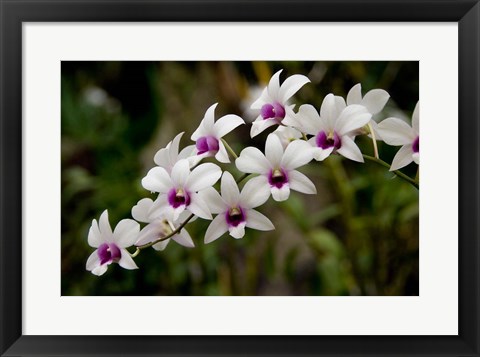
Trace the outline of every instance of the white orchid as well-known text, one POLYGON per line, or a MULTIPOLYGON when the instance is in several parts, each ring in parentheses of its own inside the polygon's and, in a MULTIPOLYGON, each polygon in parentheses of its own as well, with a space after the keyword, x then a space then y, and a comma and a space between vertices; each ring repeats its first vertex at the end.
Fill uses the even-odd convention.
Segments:
POLYGON ((151 215, 163 215, 169 220, 174 222, 178 219, 180 214, 186 209, 192 213, 204 219, 210 219, 212 218, 207 205, 198 194, 198 191, 205 189, 212 186, 217 182, 221 175, 221 170, 216 164, 210 163, 205 163, 198 166, 191 171, 188 160, 182 159, 174 165, 170 174, 162 167, 153 167, 142 180, 142 184, 144 188, 153 192, 158 192, 159 195, 152 208, 151 215))
POLYGON ((226 163, 230 162, 227 151, 221 140, 222 137, 229 133, 240 125, 245 123, 241 117, 231 114, 223 116, 216 121, 214 119, 214 112, 218 103, 215 103, 207 109, 206 113, 199 126, 191 136, 191 140, 195 141, 196 153, 199 158, 214 156, 219 162, 226 163))
POLYGON ((412 126, 408 125, 405 121, 397 118, 387 118, 378 124, 378 130, 382 138, 387 144, 395 146, 402 146, 395 156, 392 163, 390 170, 391 171, 397 170, 406 166, 413 161, 417 164, 419 164, 419 103, 417 103, 412 115, 412 126))
POLYGON ((279 126, 272 134, 277 135, 284 148, 285 148, 293 141, 301 138, 302 136, 301 132, 294 128, 290 127, 283 126, 279 126))
POLYGON ((265 148, 265 156, 259 149, 252 147, 248 147, 243 150, 236 161, 236 165, 239 170, 246 173, 255 173, 261 175, 252 179, 248 182, 253 182, 259 187, 263 186, 269 188, 273 198, 277 201, 284 201, 290 196, 290 189, 307 194, 316 194, 316 189, 313 183, 306 176, 295 169, 306 164, 312 160, 313 156, 313 150, 309 144, 302 140, 296 140, 292 142, 284 149, 277 135, 271 134, 267 138, 265 148))
MULTIPOLYGON (((144 198, 137 203, 132 209, 132 217, 137 221, 145 223, 148 223, 140 232, 135 243, 136 246, 141 246, 167 236, 173 232, 188 216, 188 212, 186 210, 179 215, 178 224, 175 224, 161 215, 156 215, 152 214, 152 209, 154 202, 148 198, 144 198)), ((189 248, 194 247, 194 242, 186 229, 181 229, 179 233, 173 235, 171 238, 172 239, 181 245, 189 248)), ((152 246, 155 250, 164 250, 167 246, 170 240, 170 238, 157 243, 152 246)))
POLYGON ((285 125, 290 125, 298 129, 307 134, 314 136, 307 141, 314 147, 314 158, 318 161, 322 161, 333 152, 340 154, 349 159, 360 162, 364 162, 362 154, 352 137, 354 131, 366 125, 370 120, 372 115, 367 110, 364 106, 355 104, 347 106, 343 98, 329 94, 324 99, 320 109, 320 115, 312 105, 307 104, 300 107, 298 113, 293 117, 285 121, 285 125))
POLYGON ((200 160, 195 154, 195 150, 192 146, 184 148, 183 150, 179 152, 179 144, 184 132, 180 132, 171 142, 168 143, 166 147, 161 149, 156 153, 154 157, 154 161, 157 165, 166 169, 170 173, 172 169, 176 162, 182 159, 188 159, 191 167, 195 166, 200 160))
POLYGON ((282 69, 273 75, 268 85, 263 91, 259 99, 258 99, 251 105, 251 109, 258 110, 261 112, 252 124, 250 136, 253 137, 259 134, 269 127, 278 124, 282 123, 284 119, 293 115, 293 109, 295 105, 290 105, 288 101, 301 87, 310 81, 305 75, 293 75, 289 77, 280 85, 279 79, 282 69))
POLYGON ((242 238, 245 233, 245 227, 263 231, 273 230, 274 226, 268 218, 259 212, 253 209, 265 203, 270 194, 268 187, 258 185, 251 180, 246 183, 240 193, 238 187, 233 177, 229 172, 224 172, 221 181, 221 196, 215 189, 211 188, 205 190, 200 193, 209 204, 211 212, 218 215, 213 219, 206 232, 205 237, 205 243, 209 243, 217 239, 228 231, 231 236, 237 239, 242 238))
POLYGON ((138 268, 129 253, 125 248, 132 246, 136 240, 140 229, 139 224, 133 220, 129 219, 122 220, 118 223, 113 232, 108 219, 108 212, 106 209, 101 215, 98 223, 94 218, 88 234, 88 242, 91 247, 97 248, 88 258, 86 264, 86 269, 94 274, 99 276, 104 274, 111 263, 117 263, 122 267, 129 270, 138 268))
POLYGON ((358 83, 350 89, 347 95, 346 104, 351 105, 355 104, 364 106, 368 111, 370 113, 373 115, 377 114, 382 111, 390 97, 390 95, 385 90, 381 89, 374 89, 369 91, 362 97, 361 89, 361 85, 362 84, 358 83))

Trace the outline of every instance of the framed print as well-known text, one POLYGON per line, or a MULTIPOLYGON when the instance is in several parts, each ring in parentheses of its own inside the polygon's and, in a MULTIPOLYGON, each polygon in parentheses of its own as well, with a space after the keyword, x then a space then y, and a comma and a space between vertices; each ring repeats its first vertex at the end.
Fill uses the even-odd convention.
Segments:
POLYGON ((1 0, 1 169, 1 317, 0 349, 2 356, 35 355, 373 355, 423 355, 478 356, 478 168, 479 6, 477 1, 379 2, 274 1, 182 2, 46 1, 18 2, 1 0), (420 167, 420 132, 422 137, 422 171, 420 167))

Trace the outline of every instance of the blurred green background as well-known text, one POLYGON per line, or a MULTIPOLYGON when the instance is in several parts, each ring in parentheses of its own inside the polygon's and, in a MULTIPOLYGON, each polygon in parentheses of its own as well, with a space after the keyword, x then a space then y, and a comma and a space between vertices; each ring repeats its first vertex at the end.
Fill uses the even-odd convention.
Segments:
MULTIPOLYGON (((77 62, 63 61, 62 65, 61 122, 62 201, 61 288, 63 295, 419 295, 418 190, 371 161, 362 165, 334 155, 323 162, 314 162, 300 169, 314 181, 319 194, 307 196, 294 191, 286 202, 280 203, 270 200, 258 209, 270 218, 276 227, 271 233, 248 230, 244 239, 236 240, 227 235, 208 245, 203 244, 204 233, 210 221, 198 220, 186 226, 197 246, 191 250, 171 241, 165 251, 145 250, 135 260, 140 269, 128 272, 114 263, 103 276, 98 277, 85 270, 85 262, 93 250, 86 242, 91 221, 108 208, 112 227, 122 218, 131 218, 130 208, 142 197, 156 197, 142 188, 140 181, 154 164, 152 156, 179 132, 186 131, 180 147, 192 144, 189 138, 200 122, 207 108, 217 101, 216 118, 229 113, 238 114, 248 121, 253 119, 248 107, 277 70, 284 69, 280 81, 293 74, 306 74, 313 82, 303 87, 292 100, 298 106, 307 102, 318 108, 328 93, 345 96, 354 84, 361 82, 363 94, 374 88, 386 89, 392 95, 384 111, 375 117, 382 119, 392 115, 409 119, 419 96, 419 63, 415 62, 77 62)), ((262 149, 269 130, 250 140, 248 124, 225 136, 238 153, 249 144, 262 149)), ((379 143, 380 157, 389 163, 399 148, 379 143)), ((373 155, 371 142, 364 136, 356 140, 364 154, 373 155)), ((401 170, 413 178, 416 174, 417 166, 413 164, 401 170)), ((221 165, 238 176, 235 166, 221 165)))

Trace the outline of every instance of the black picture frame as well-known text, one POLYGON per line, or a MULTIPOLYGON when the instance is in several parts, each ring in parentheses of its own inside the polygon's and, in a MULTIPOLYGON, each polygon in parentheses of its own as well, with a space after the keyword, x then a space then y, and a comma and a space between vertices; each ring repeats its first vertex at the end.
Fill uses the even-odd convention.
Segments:
POLYGON ((424 0, 420 1, 398 0, 344 0, 340 1, 302 0, 235 0, 231 1, 211 0, 186 0, 182 1, 140 0, 109 1, 73 0, 56 1, 52 0, 0 0, 1 29, 0 44, 1 61, 0 130, 1 139, 0 224, 1 233, 0 280, 1 293, 0 352, 2 356, 137 355, 187 356, 265 356, 340 355, 362 356, 380 355, 387 356, 479 356, 480 331, 479 326, 479 194, 479 126, 480 6, 477 0, 424 0), (360 21, 441 22, 458 22, 459 38, 459 210, 459 336, 40 336, 22 335, 22 72, 22 22, 102 22, 149 21, 239 21, 243 22, 260 21, 314 21, 356 22, 360 21))

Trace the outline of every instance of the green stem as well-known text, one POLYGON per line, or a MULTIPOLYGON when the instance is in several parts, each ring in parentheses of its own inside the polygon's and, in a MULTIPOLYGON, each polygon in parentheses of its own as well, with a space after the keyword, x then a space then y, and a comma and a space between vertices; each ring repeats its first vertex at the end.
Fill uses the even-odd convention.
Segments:
POLYGON ((222 138, 221 140, 224 145, 229 153, 236 159, 238 158, 238 156, 235 152, 226 141, 222 138))
MULTIPOLYGON (((419 183, 415 180, 406 175, 400 171, 396 170, 391 172, 395 173, 398 177, 399 177, 403 179, 411 184, 416 188, 419 189, 419 183)), ((387 163, 380 159, 367 155, 364 154, 363 157, 368 160, 375 162, 389 169, 390 171, 391 166, 387 163)))

